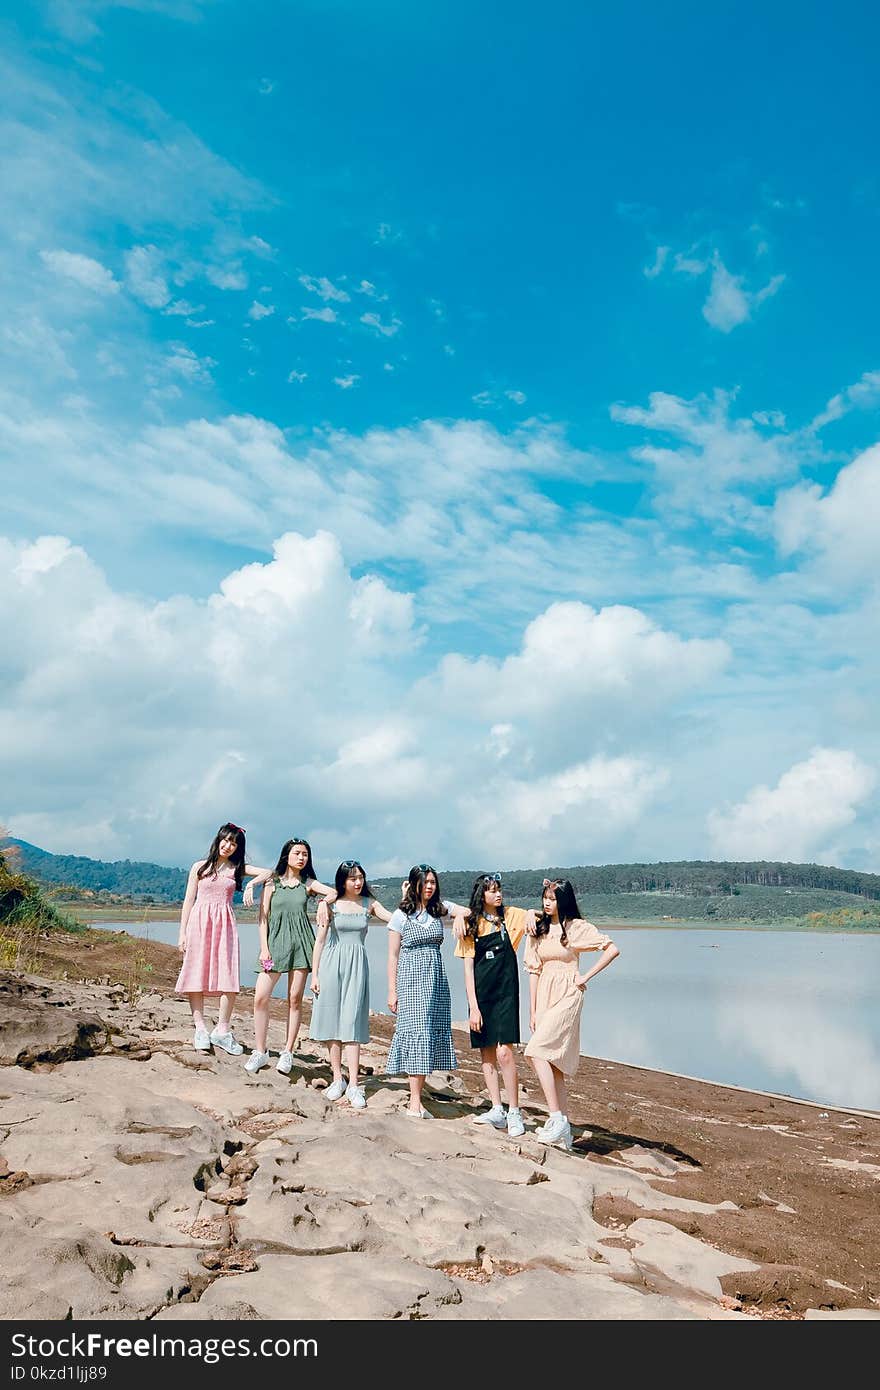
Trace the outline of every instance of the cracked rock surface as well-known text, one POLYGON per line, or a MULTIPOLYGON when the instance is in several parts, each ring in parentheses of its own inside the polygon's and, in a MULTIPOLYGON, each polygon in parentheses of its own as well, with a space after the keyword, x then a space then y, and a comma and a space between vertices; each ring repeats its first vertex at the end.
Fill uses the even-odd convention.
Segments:
POLYGON ((365 1048, 367 1110, 327 1101, 320 1083, 330 1076, 322 1050, 303 1039, 289 1078, 270 1068, 249 1076, 240 1057, 194 1054, 187 1006, 157 994, 127 1005, 113 986, 51 984, 27 977, 8 992, 17 1019, 26 1018, 27 1046, 9 1042, 0 1076, 0 1236, 10 1271, 3 1316, 8 1319, 65 1319, 468 1318, 554 1318, 647 1320, 743 1319, 736 1300, 724 1294, 731 1278, 754 1276, 759 1264, 722 1251, 681 1225, 739 1209, 730 1199, 707 1203, 673 1191, 682 1164, 643 1144, 606 1158, 545 1149, 528 1133, 518 1141, 471 1123, 476 1105, 454 1075, 430 1078, 426 1099, 433 1118, 417 1123, 405 1117, 406 1081, 383 1076, 384 1046, 365 1048), (96 1023, 84 1052, 69 1042, 86 1019, 96 1023), (628 1212, 627 1221, 598 1219, 598 1209, 628 1212))

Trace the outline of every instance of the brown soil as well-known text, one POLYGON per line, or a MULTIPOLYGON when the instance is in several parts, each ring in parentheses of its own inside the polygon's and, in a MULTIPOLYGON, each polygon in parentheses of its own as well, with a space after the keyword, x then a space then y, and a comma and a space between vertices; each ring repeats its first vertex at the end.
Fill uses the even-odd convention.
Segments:
MULTIPOLYGON (((737 1209, 710 1214, 640 1209, 619 1198, 599 1198, 594 1216, 623 1240, 628 1224, 639 1217, 654 1216, 731 1253, 760 1264, 759 1271, 724 1278, 725 1293, 763 1317, 797 1316, 807 1308, 880 1307, 880 1119, 795 1102, 585 1057, 569 1089, 576 1152, 610 1165, 636 1145, 672 1159, 680 1166, 671 1179, 655 1179, 657 1190, 709 1203, 734 1202, 737 1209)), ((51 933, 39 941, 29 970, 55 977, 96 980, 170 994, 180 965, 173 947, 120 934, 90 930, 81 934, 51 933)), ((455 1038, 461 1074, 469 1095, 483 1091, 479 1061, 463 1034, 455 1038)), ((526 1118, 543 1117, 542 1096, 526 1058, 519 1059, 525 1091, 522 1102, 526 1118)), ((373 1014, 370 1027, 376 1041, 391 1041, 392 1018, 373 1014)), ((244 1021, 251 1015, 250 991, 242 991, 235 1013, 244 1021)), ((273 1016, 285 1017, 284 1003, 272 1000, 273 1016)))

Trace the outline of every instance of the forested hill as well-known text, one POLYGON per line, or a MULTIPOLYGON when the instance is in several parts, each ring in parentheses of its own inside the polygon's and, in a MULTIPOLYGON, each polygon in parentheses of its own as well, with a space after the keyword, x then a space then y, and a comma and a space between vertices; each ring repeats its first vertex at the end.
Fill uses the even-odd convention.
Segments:
MULTIPOLYGON (((821 865, 772 862, 725 862, 681 861, 646 864, 621 864, 513 870, 504 872, 505 895, 509 901, 539 898, 543 876, 571 878, 579 895, 610 897, 635 894, 684 899, 720 900, 740 896, 750 899, 755 889, 783 890, 786 895, 830 892, 880 901, 880 876, 821 865)), ((129 860, 106 862, 78 856, 52 854, 19 839, 0 842, 19 846, 21 869, 44 884, 61 884, 89 892, 118 894, 164 902, 180 901, 185 890, 186 874, 182 869, 129 860)), ((466 901, 477 870, 443 871, 442 886, 445 895, 466 901)), ((385 878, 379 883, 395 893, 400 879, 385 878)), ((332 877, 333 865, 317 864, 319 874, 332 877)))
MULTIPOLYGON (((734 896, 749 888, 796 890, 800 893, 827 891, 875 900, 880 898, 880 875, 811 864, 800 864, 764 861, 746 862, 676 861, 647 864, 617 864, 598 866, 552 867, 548 869, 505 871, 503 875, 505 895, 509 900, 539 897, 544 877, 570 879, 578 894, 608 896, 636 894, 672 895, 685 898, 706 898, 734 896)), ((477 871, 445 871, 442 875, 442 891, 455 900, 468 894, 477 871)))
POLYGON ((150 863, 125 860, 108 862, 77 856, 52 854, 21 840, 9 839, 0 842, 0 853, 6 845, 18 846, 22 871, 42 884, 63 885, 87 892, 126 895, 142 900, 148 898, 161 902, 179 902, 184 895, 187 874, 184 870, 150 863))

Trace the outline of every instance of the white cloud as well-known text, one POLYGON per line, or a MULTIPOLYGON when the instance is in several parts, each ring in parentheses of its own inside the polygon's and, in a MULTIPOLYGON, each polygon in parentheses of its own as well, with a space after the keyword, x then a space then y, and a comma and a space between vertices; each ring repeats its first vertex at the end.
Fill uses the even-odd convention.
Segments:
MULTIPOLYGON (((311 536, 287 532, 273 543, 271 559, 237 568, 205 599, 144 600, 115 591, 84 551, 57 535, 23 546, 0 541, 0 606, 8 618, 2 663, 7 696, 0 725, 6 807, 14 828, 36 828, 49 847, 119 855, 132 851, 173 862, 195 856, 215 825, 230 816, 252 827, 254 849, 267 857, 287 832, 291 792, 308 824, 320 828, 319 852, 324 863, 351 850, 399 862, 429 852, 450 865, 489 857, 501 866, 575 855, 583 863, 585 847, 604 853, 635 829, 668 785, 668 770, 649 754, 604 746, 640 724, 631 706, 667 707, 705 677, 716 659, 710 644, 684 641, 627 611, 568 615, 552 609, 529 625, 520 652, 499 662, 451 657, 434 673, 423 655, 414 599, 371 572, 354 578, 333 535, 320 530, 311 536), (510 756, 488 760, 474 779, 474 749, 493 744, 510 756), (509 718, 493 718, 500 683, 511 694, 509 718), (242 660, 245 647, 272 660, 242 660), (294 765, 278 752, 297 744, 294 765), (503 816, 486 815, 487 806, 504 807, 503 816)), ((212 495, 203 482, 195 494, 210 508, 212 495)), ((213 470, 222 479, 223 453, 216 452, 213 470)))
POLYGON ((142 245, 130 249, 125 256, 126 283, 131 293, 148 306, 160 308, 168 304, 171 294, 166 278, 163 272, 164 260, 162 254, 155 245, 142 245))
POLYGON ((853 409, 873 409, 880 406, 880 371, 866 371, 858 381, 830 399, 823 410, 810 423, 808 429, 813 433, 839 419, 853 409))
POLYGON ((349 374, 347 375, 334 377, 334 384, 344 390, 351 389, 360 381, 361 377, 357 374, 349 374))
POLYGON ((322 276, 317 278, 307 275, 299 275, 299 283, 309 291, 319 296, 322 300, 327 301, 349 302, 350 296, 346 291, 336 286, 328 279, 322 276))
POLYGON ((165 357, 165 365, 169 371, 184 378, 191 383, 208 383, 211 379, 211 369, 217 365, 216 361, 208 356, 201 358, 185 344, 176 343, 171 345, 171 353, 165 357))
POLYGON ((777 293, 785 279, 785 275, 776 275, 759 291, 751 292, 744 288, 745 278, 729 273, 717 252, 714 257, 710 289, 702 310, 704 317, 710 325, 725 333, 750 319, 760 304, 777 293))
POLYGON ((307 379, 308 374, 305 372, 292 369, 289 373, 287 379, 288 383, 300 383, 307 379))
POLYGON ((223 265, 212 264, 205 267, 205 275, 209 282, 217 288, 223 290, 242 290, 246 288, 248 283, 248 276, 239 263, 234 262, 223 265))
POLYGON ((793 862, 806 861, 828 844, 831 838, 855 819, 858 806, 868 797, 876 783, 876 773, 850 750, 815 748, 809 758, 792 766, 772 789, 762 784, 753 788, 742 802, 725 811, 713 810, 707 819, 715 856, 726 860, 774 859, 793 862))
POLYGON ((320 309, 313 309, 307 306, 301 306, 301 311, 303 319, 329 323, 335 323, 338 319, 337 311, 328 306, 320 309))
POLYGON ((492 394, 487 390, 483 390, 471 396, 472 401, 481 408, 486 408, 490 407, 495 403, 492 394))
POLYGON ((774 530, 782 554, 786 556, 801 552, 818 557, 822 567, 839 580, 877 582, 880 577, 878 566, 878 537, 880 533, 880 445, 873 445, 840 470, 834 482, 826 491, 818 484, 802 483, 781 493, 776 501, 773 513, 774 530))
POLYGON ((121 287, 111 272, 99 262, 88 256, 63 250, 44 250, 39 253, 42 260, 54 274, 74 282, 84 288, 99 294, 116 294, 121 287))
POLYGON ((376 286, 368 280, 362 279, 357 289, 357 293, 361 293, 380 302, 388 300, 388 295, 379 292, 376 286))
POLYGON ((265 96, 272 94, 276 90, 277 83, 268 78, 264 77, 260 81, 258 88, 259 94, 265 96))
POLYGON ((253 320, 258 321, 275 314, 275 306, 263 304, 255 300, 251 305, 248 311, 248 317, 253 320))
POLYGON ((670 512, 706 517, 730 525, 763 530, 767 524, 763 510, 752 500, 753 489, 771 483, 780 483, 796 475, 811 456, 810 445, 781 433, 764 434, 752 418, 732 417, 733 394, 717 390, 712 397, 701 396, 689 401, 661 391, 650 394, 648 408, 612 405, 611 418, 666 437, 671 443, 639 445, 630 451, 633 457, 652 468, 660 506, 670 512))
POLYGON ((662 245, 657 247, 654 260, 651 264, 643 267, 643 273, 647 279, 654 279, 661 273, 668 259, 671 249, 669 246, 662 245))
POLYGON ((519 405, 526 403, 527 398, 526 394, 520 390, 506 390, 504 393, 506 398, 519 405))
POLYGON ((364 313, 360 318, 360 322, 371 328, 375 329, 377 333, 383 336, 388 337, 396 335, 402 325, 401 321, 394 316, 389 324, 383 324, 378 314, 374 313, 364 313))
POLYGON ((131 10, 158 14, 171 18, 192 22, 200 18, 204 9, 213 0, 49 0, 47 11, 50 24, 74 43, 85 43, 97 36, 101 31, 96 19, 106 12, 116 9, 131 10))

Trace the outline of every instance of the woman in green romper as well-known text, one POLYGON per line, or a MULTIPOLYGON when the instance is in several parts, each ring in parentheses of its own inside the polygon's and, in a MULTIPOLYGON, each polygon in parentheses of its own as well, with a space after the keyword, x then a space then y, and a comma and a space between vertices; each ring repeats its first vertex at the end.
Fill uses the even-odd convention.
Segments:
POLYGON ((326 895, 332 890, 315 879, 310 846, 304 839, 292 838, 282 847, 273 876, 263 888, 259 920, 261 972, 257 979, 254 997, 255 1047, 245 1065, 246 1070, 255 1073, 270 1062, 267 1044, 270 999, 281 973, 288 974, 288 1025, 285 1046, 278 1057, 277 1070, 284 1075, 289 1075, 293 1064, 293 1053, 300 1027, 304 989, 311 962, 315 939, 307 908, 309 895, 326 895))

